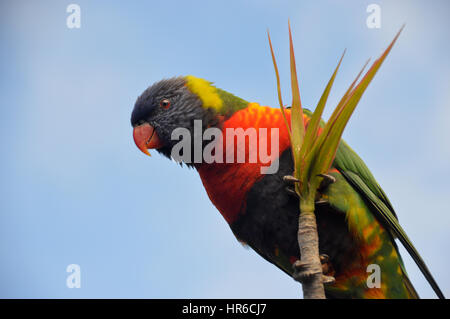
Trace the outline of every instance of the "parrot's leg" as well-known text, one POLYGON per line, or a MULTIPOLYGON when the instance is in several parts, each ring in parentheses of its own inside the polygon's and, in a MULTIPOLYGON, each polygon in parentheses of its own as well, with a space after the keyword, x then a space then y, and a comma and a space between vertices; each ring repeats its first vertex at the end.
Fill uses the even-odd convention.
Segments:
POLYGON ((285 189, 288 194, 293 196, 299 199, 299 196, 295 190, 295 187, 292 186, 296 185, 294 184, 299 182, 299 180, 298 179, 291 175, 285 175, 287 176, 283 176, 283 180, 286 185, 287 185, 285 189))
POLYGON ((293 196, 297 198, 298 199, 300 198, 296 191, 295 191, 294 187, 289 186, 288 185, 285 189, 288 194, 293 196))
POLYGON ((318 174, 318 176, 323 177, 323 179, 318 189, 319 193, 320 192, 325 189, 330 185, 336 182, 336 178, 331 175, 325 174, 318 174))
MULTIPOLYGON (((323 178, 323 180, 319 188, 325 188, 331 184, 335 182, 336 182, 336 178, 331 175, 327 174, 320 174, 316 175, 319 176, 323 178)), ((287 176, 283 176, 283 181, 291 185, 295 183, 301 182, 300 181, 300 180, 291 175, 285 175, 287 176)))
MULTIPOLYGON (((295 190, 295 188, 291 186, 287 186, 285 189, 288 194, 295 197, 295 198, 300 199, 300 197, 295 190)), ((327 205, 330 203, 326 200, 322 199, 320 199, 320 193, 318 193, 318 198, 315 202, 316 205, 327 205)))
MULTIPOLYGON (((328 284, 332 284, 335 282, 335 278, 329 275, 333 274, 331 262, 329 260, 329 256, 325 254, 319 255, 322 266, 323 277, 322 275, 323 284, 327 285, 328 284)), ((292 276, 295 280, 300 282, 304 282, 310 279, 313 274, 305 270, 305 265, 300 259, 293 263, 294 272, 292 276)))
MULTIPOLYGON (((328 202, 320 199, 320 193, 324 191, 328 186, 336 182, 336 178, 331 175, 325 174, 319 174, 318 176, 322 177, 323 179, 318 189, 319 200, 318 198, 316 202, 317 205, 328 204, 328 202)), ((289 194, 294 196, 299 199, 299 196, 295 190, 293 186, 294 184, 299 182, 299 180, 293 176, 289 175, 287 175, 283 177, 283 181, 287 184, 286 190, 289 194)))

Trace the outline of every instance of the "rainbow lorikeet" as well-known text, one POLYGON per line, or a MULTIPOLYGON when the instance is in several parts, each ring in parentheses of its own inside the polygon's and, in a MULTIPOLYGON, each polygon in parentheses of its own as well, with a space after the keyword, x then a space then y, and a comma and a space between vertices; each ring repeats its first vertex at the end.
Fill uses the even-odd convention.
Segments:
MULTIPOLYGON (((244 149, 246 161, 220 161, 190 160, 193 154, 183 154, 185 164, 197 170, 210 199, 224 217, 237 239, 251 247, 260 255, 291 276, 295 275, 292 265, 300 258, 297 237, 299 210, 298 199, 287 191, 286 177, 294 171, 288 132, 280 110, 248 102, 214 86, 208 81, 191 76, 163 80, 152 85, 137 98, 131 118, 134 140, 139 149, 149 155, 148 149, 154 149, 170 158, 178 141, 172 138, 172 133, 178 128, 182 128, 195 135, 195 123, 200 121, 202 132, 209 128, 216 128, 225 134, 227 129, 255 129, 260 133, 264 127, 266 134, 257 134, 258 145, 271 145, 273 128, 278 128, 278 150, 270 159, 278 161, 277 171, 270 174, 263 174, 264 163, 259 159, 255 162, 248 161, 250 156, 247 145, 227 145, 221 136, 207 143, 220 143, 223 156, 244 149)), ((398 225, 396 215, 387 197, 361 159, 345 142, 341 141, 333 165, 328 174, 327 183, 321 186, 316 206, 319 241, 319 249, 324 261, 324 274, 335 277, 335 282, 325 286, 327 298, 419 298, 407 275, 390 225, 398 225), (368 265, 379 265, 381 279, 379 285, 368 287, 367 280, 369 274, 368 265)), ((403 240, 405 246, 439 296, 443 296, 423 261, 408 240, 403 240)), ((304 110, 303 120, 307 126, 311 112, 304 110)), ((290 123, 290 109, 286 108, 286 115, 290 123)), ((205 140, 200 146, 206 148, 205 140)))

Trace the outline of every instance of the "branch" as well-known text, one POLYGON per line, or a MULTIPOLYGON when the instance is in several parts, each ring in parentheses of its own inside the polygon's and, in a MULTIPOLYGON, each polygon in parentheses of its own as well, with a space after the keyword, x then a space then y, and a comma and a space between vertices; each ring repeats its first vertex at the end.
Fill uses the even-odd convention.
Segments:
POLYGON ((325 299, 325 294, 323 280, 322 268, 319 256, 319 245, 317 227, 314 211, 310 212, 302 210, 301 211, 299 219, 298 238, 301 259, 294 264, 295 270, 298 272, 297 279, 302 283, 303 295, 305 299, 325 299))

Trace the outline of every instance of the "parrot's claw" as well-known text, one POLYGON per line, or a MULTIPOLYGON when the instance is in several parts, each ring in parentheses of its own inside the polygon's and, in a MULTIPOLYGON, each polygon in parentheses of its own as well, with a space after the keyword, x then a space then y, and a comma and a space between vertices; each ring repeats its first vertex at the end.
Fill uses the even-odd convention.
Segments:
POLYGON ((323 284, 326 285, 331 285, 335 283, 336 281, 334 277, 330 276, 323 275, 322 280, 323 280, 323 284))
POLYGON ((283 176, 283 181, 287 183, 292 184, 300 182, 300 180, 291 175, 285 175, 287 176, 283 176))
POLYGON ((323 179, 320 185, 319 189, 324 189, 328 187, 330 185, 336 182, 336 178, 331 175, 327 174, 319 174, 316 176, 319 176, 323 178, 323 179))
POLYGON ((322 265, 323 264, 328 263, 329 261, 329 256, 326 254, 320 254, 319 257, 322 265))
POLYGON ((298 179, 291 175, 285 175, 287 176, 283 176, 283 180, 287 186, 286 188, 285 188, 288 194, 293 196, 299 199, 299 196, 295 190, 294 186, 293 188, 292 186, 296 183, 300 182, 298 179))
POLYGON ((315 205, 319 206, 322 205, 329 205, 329 202, 326 200, 322 200, 324 199, 320 200, 319 200, 315 202, 315 205))
POLYGON ((286 187, 285 189, 289 195, 296 196, 294 197, 299 198, 299 195, 297 193, 294 188, 290 187, 286 187))
MULTIPOLYGON (((292 276, 294 280, 298 281, 302 283, 307 281, 311 279, 317 273, 310 269, 306 269, 306 263, 300 260, 298 260, 293 263, 294 272, 292 276)), ((334 273, 329 259, 329 255, 324 254, 319 255, 322 266, 322 279, 324 285, 335 284, 335 278, 329 275, 334 273)))
POLYGON ((323 277, 322 277, 324 286, 325 285, 330 285, 335 283, 335 279, 332 275, 334 274, 334 271, 332 265, 330 261, 330 257, 326 254, 320 254, 319 256, 322 267, 323 277))

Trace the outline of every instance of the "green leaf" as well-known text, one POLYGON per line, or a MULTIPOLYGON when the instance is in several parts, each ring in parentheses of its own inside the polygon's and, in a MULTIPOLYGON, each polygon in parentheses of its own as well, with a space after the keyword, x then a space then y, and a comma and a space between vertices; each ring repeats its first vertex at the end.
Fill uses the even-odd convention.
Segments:
POLYGON ((269 31, 268 29, 267 32, 268 38, 272 59, 275 71, 277 83, 277 89, 278 99, 283 118, 289 135, 289 139, 292 146, 292 141, 291 132, 285 113, 285 111, 282 99, 281 89, 279 73, 274 53, 270 36, 269 31))
MULTIPOLYGON (((346 51, 344 51, 322 95, 312 115, 306 130, 304 141, 301 149, 301 153, 300 157, 303 158, 309 153, 314 144, 318 136, 319 125, 321 120, 324 108, 337 73, 342 61, 346 51)), ((305 165, 309 165, 306 162, 305 165)))
POLYGON ((293 46, 291 29, 289 23, 290 59, 291 82, 292 96, 291 124, 292 132, 292 145, 294 161, 296 165, 294 174, 298 179, 301 169, 302 161, 300 157, 300 152, 303 141, 305 128, 304 127, 303 116, 303 112, 300 98, 298 82, 295 59, 294 51, 293 46))
POLYGON ((355 79, 347 90, 330 117, 322 132, 322 133, 315 141, 311 151, 306 161, 310 161, 311 159, 316 157, 319 150, 325 139, 329 134, 329 132, 332 126, 328 123, 334 123, 335 120, 340 113, 342 107, 347 100, 348 95, 352 90, 355 84, 360 77, 363 71, 369 62, 371 60, 369 59, 362 68, 355 79))
MULTIPOLYGON (((311 159, 313 164, 311 172, 310 178, 314 179, 317 174, 326 173, 332 165, 343 131, 359 101, 386 57, 395 43, 403 28, 402 27, 386 50, 384 52, 373 64, 362 79, 355 88, 351 89, 338 114, 334 119, 330 119, 326 124, 329 128, 328 133, 324 138, 319 150, 314 157, 316 159, 311 159)), ((316 181, 317 184, 320 181, 316 181)))

